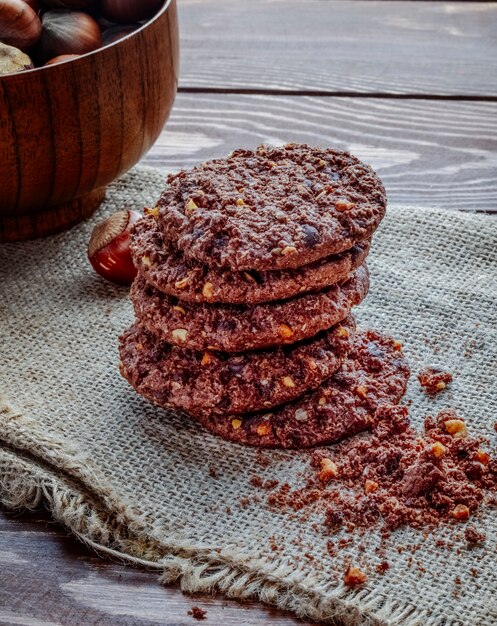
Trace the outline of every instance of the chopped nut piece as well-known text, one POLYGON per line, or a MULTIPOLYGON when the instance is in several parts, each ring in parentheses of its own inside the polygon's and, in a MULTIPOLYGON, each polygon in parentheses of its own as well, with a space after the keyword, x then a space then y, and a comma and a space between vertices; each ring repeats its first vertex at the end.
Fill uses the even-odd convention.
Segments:
POLYGON ((325 160, 321 159, 318 162, 318 166, 319 168, 323 168, 326 167, 327 163, 325 160))
POLYGON ((322 406, 326 404, 327 400, 326 397, 322 396, 323 397, 320 397, 318 401, 318 405, 322 406))
POLYGON ((262 419, 267 420, 269 420, 273 415, 273 413, 267 413, 262 416, 262 419))
POLYGON ((277 166, 277 163, 273 161, 268 161, 268 165, 272 168, 277 166))
POLYGON ((307 363, 308 368, 312 371, 315 371, 317 368, 318 367, 316 361, 313 359, 309 359, 307 363))
POLYGON ((270 427, 266 424, 261 424, 257 427, 256 431, 259 436, 264 436, 268 435, 270 431, 270 427))
POLYGON ((398 351, 402 350, 403 345, 402 342, 401 342, 397 340, 393 340, 392 343, 392 347, 395 348, 393 349, 398 351))
POLYGON ((484 465, 488 464, 490 460, 490 455, 486 452, 482 450, 478 450, 475 454, 475 460, 476 460, 484 465))
POLYGON ((337 477, 339 472, 336 463, 329 458, 325 457, 321 459, 321 469, 318 475, 319 480, 324 483, 328 483, 332 479, 337 477))
POLYGON ((185 215, 189 215, 193 213, 197 208, 198 210, 198 205, 195 203, 193 199, 189 199, 185 207, 185 215))
POLYGON ((204 353, 201 360, 201 365, 205 366, 206 365, 210 364, 212 360, 212 357, 210 353, 208 352, 204 352, 204 353))
POLYGON ((236 201, 236 205, 239 206, 245 206, 245 203, 243 199, 242 198, 238 198, 236 201))
POLYGON ((367 575, 358 568, 354 566, 350 565, 347 570, 344 577, 344 581, 345 585, 352 587, 363 584, 368 580, 367 575))
POLYGON ((367 387, 363 385, 358 385, 355 390, 356 394, 363 399, 367 397, 368 393, 367 387))
POLYGON ((157 217, 159 214, 159 207, 157 206, 151 209, 146 207, 144 210, 145 214, 150 216, 157 217))
POLYGON ((364 489, 365 493, 371 493, 377 491, 378 487, 378 483, 372 480, 367 479, 365 482, 364 489))
POLYGON ((469 519, 470 515, 470 510, 467 506, 462 504, 457 504, 451 512, 452 517, 457 520, 460 521, 464 521, 469 519))
POLYGON ((348 328, 341 326, 339 328, 338 326, 336 333, 338 337, 342 337, 346 338, 350 336, 350 332, 348 328))
POLYGON ((211 282, 206 282, 203 288, 202 292, 204 296, 204 297, 209 299, 213 297, 213 286, 211 282))
POLYGON ((308 418, 308 414, 306 410, 302 409, 297 409, 295 413, 295 419, 297 419, 299 421, 306 421, 308 418))
POLYGON ((136 344, 136 348, 138 351, 142 351, 144 348, 143 344, 142 343, 138 343, 136 344))
POLYGON ((171 383, 171 387, 173 390, 177 390, 182 388, 182 386, 179 382, 175 381, 172 381, 171 383))
POLYGON ((237 418, 231 420, 231 424, 234 430, 236 430, 240 428, 242 424, 242 420, 237 418))
POLYGON ((291 388, 296 386, 293 380, 290 376, 286 376, 282 378, 282 382, 284 386, 291 388))
POLYGON ((292 337, 294 333, 291 327, 285 324, 280 324, 278 328, 279 333, 283 338, 287 339, 292 337))
POLYGON ((465 438, 467 435, 467 429, 466 425, 464 421, 459 419, 448 419, 444 423, 445 430, 456 438, 465 438))
POLYGON ((149 256, 142 256, 141 261, 142 265, 144 265, 148 267, 150 267, 152 266, 152 262, 149 256))
POLYGON ((185 315, 186 313, 185 309, 181 306, 177 305, 172 306, 173 310, 182 315, 185 315))
POLYGON ((322 198, 327 195, 327 190, 325 189, 318 193, 318 194, 315 199, 318 200, 322 198))
POLYGON ((182 329, 181 328, 177 329, 172 330, 172 337, 176 340, 184 342, 186 340, 188 332, 186 329, 182 329))
POLYGON ((433 455, 437 458, 440 458, 445 454, 446 450, 445 446, 441 443, 437 441, 437 442, 433 443, 431 447, 433 455))
POLYGON ((249 282, 256 284, 257 282, 254 276, 248 272, 243 272, 243 275, 245 279, 249 282))
POLYGON ((281 254, 283 255, 287 255, 296 253, 297 252, 297 248, 294 246, 286 246, 281 250, 281 254))
POLYGON ((186 287, 189 283, 190 280, 188 276, 185 276, 185 277, 175 282, 175 288, 178 289, 182 289, 186 287))
POLYGON ((346 200, 336 200, 335 203, 335 207, 338 211, 342 212, 351 210, 355 208, 356 204, 352 202, 350 202, 346 200))

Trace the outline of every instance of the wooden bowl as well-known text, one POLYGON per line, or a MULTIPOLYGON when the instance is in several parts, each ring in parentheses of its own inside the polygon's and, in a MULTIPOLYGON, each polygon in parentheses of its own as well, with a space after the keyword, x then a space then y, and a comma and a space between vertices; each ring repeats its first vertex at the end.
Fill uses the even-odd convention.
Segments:
POLYGON ((168 0, 156 16, 140 29, 125 38, 79 58, 63 63, 0 77, 0 241, 11 241, 44 236, 70 227, 92 214, 104 199, 105 186, 135 164, 157 139, 171 111, 177 89, 179 52, 176 0, 168 0))

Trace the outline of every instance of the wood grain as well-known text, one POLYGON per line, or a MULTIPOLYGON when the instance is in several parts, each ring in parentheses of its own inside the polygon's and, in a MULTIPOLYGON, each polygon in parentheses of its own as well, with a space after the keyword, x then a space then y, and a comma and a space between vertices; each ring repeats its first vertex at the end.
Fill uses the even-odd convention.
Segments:
POLYGON ((240 0, 183 0, 180 4, 180 21, 182 40, 182 58, 181 87, 229 89, 260 89, 368 93, 469 95, 497 96, 497 3, 467 2, 421 2, 357 0, 352 2, 337 0, 240 0))
POLYGON ((238 146, 252 147, 262 142, 278 144, 290 141, 301 141, 317 145, 328 145, 351 151, 377 169, 385 183, 390 204, 400 203, 421 206, 432 206, 466 210, 497 210, 497 103, 469 102, 441 102, 405 100, 274 96, 251 96, 227 94, 180 94, 169 122, 158 141, 142 162, 171 170, 190 166, 205 159, 222 156, 238 146))
POLYGON ((60 526, 50 521, 47 514, 40 512, 15 516, 0 509, 0 626, 157 626, 191 626, 196 623, 217 626, 258 626, 274 624, 278 626, 311 626, 311 622, 303 622, 286 613, 274 610, 256 602, 237 602, 209 596, 185 596, 175 587, 165 587, 158 584, 158 573, 134 569, 117 563, 102 559, 73 538, 60 526), (194 605, 207 611, 207 618, 199 623, 187 614, 194 605))

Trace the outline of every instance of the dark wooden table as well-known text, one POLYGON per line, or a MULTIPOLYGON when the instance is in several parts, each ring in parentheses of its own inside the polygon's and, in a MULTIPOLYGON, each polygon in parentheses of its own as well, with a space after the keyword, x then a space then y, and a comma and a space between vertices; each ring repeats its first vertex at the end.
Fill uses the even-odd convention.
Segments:
MULTIPOLYGON (((236 147, 295 140, 349 149, 379 170, 392 203, 444 207, 455 210, 497 211, 497 2, 309 0, 180 0, 182 47, 181 88, 169 126, 143 162, 172 170, 223 154, 236 147)), ((305 624, 289 615, 254 602, 242 604, 213 597, 185 597, 176 587, 159 587, 156 573, 141 571, 101 559, 72 538, 44 512, 17 515, 0 511, 0 625, 53 626, 175 625, 195 623, 188 611, 195 605, 207 610, 207 624, 278 625, 305 624)))

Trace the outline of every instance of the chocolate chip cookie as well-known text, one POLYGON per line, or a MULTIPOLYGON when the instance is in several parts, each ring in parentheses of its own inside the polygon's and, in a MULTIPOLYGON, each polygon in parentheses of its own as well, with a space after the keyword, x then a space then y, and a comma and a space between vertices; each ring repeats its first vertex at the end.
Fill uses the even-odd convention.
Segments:
POLYGON ((205 410, 223 416, 267 409, 291 400, 318 386, 338 370, 350 348, 353 339, 355 324, 353 317, 349 316, 341 324, 309 341, 269 351, 262 351, 236 355, 213 352, 198 352, 159 342, 156 337, 136 324, 123 334, 120 343, 121 373, 138 392, 159 405, 183 410, 191 413, 200 414, 205 410))
POLYGON ((252 304, 290 298, 298 294, 325 288, 342 280, 363 263, 369 251, 370 242, 362 242, 337 255, 332 255, 296 269, 288 269, 269 271, 239 271, 208 266, 200 262, 186 261, 184 253, 170 247, 165 241, 154 216, 146 216, 137 223, 133 236, 132 249, 135 264, 141 276, 160 291, 189 302, 234 303, 252 304))
POLYGON ((137 319, 143 327, 156 334, 169 343, 196 350, 210 349, 231 352, 243 352, 301 341, 337 324, 347 316, 351 308, 361 302, 367 294, 369 286, 367 266, 362 266, 348 280, 317 293, 304 294, 285 301, 250 306, 230 305, 190 304, 164 295, 139 277, 132 286, 131 295, 137 319))
POLYGON ((273 410, 245 416, 221 416, 205 411, 194 416, 207 430, 226 439, 248 445, 273 448, 298 448, 331 443, 370 428, 375 422, 375 414, 379 407, 397 403, 404 394, 409 376, 409 368, 398 343, 374 331, 356 334, 355 345, 345 361, 342 369, 315 390, 294 401, 273 410))
POLYGON ((356 242, 369 240, 386 212, 386 197, 384 187, 372 168, 348 153, 336 150, 310 147, 303 144, 289 144, 278 148, 259 147, 255 150, 236 150, 229 157, 210 161, 168 177, 168 184, 157 205, 158 221, 166 239, 183 253, 187 259, 238 270, 271 270, 298 267, 351 248, 356 242))

